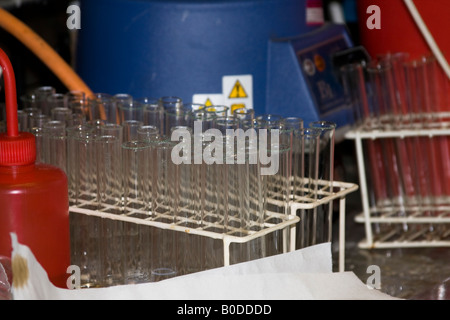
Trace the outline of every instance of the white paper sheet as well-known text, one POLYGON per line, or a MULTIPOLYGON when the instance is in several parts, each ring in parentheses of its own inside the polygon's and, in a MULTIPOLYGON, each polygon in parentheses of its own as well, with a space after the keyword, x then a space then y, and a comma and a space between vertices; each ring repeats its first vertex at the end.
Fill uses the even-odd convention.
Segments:
POLYGON ((169 299, 174 300, 327 300, 334 299, 345 300, 349 299, 354 300, 388 300, 394 298, 366 286, 352 272, 338 273, 332 273, 331 244, 328 243, 310 247, 290 253, 175 278, 155 283, 142 284, 90 289, 72 290, 57 288, 51 284, 45 271, 37 261, 29 248, 18 243, 16 237, 12 234, 13 252, 13 271, 15 262, 21 261, 20 279, 16 280, 13 273, 13 297, 17 300, 161 300, 169 299))

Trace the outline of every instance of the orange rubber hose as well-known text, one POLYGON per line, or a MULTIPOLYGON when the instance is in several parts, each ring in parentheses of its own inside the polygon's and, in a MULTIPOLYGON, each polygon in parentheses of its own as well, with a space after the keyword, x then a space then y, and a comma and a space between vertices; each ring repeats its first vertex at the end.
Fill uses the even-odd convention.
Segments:
POLYGON ((0 26, 15 37, 27 47, 53 72, 69 90, 80 91, 84 92, 88 98, 89 97, 93 96, 93 93, 89 88, 75 72, 61 57, 53 48, 49 46, 45 40, 44 40, 24 23, 0 7, 0 26))

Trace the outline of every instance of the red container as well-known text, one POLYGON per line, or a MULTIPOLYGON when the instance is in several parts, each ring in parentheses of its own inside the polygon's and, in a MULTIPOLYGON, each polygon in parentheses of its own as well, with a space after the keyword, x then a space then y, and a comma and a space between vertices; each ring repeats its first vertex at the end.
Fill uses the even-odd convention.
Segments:
POLYGON ((10 233, 16 233, 19 243, 29 246, 38 261, 47 272, 50 280, 56 286, 64 288, 68 277, 67 269, 70 264, 69 206, 67 178, 64 172, 57 168, 47 165, 35 164, 36 152, 34 136, 28 133, 18 132, 17 113, 17 103, 14 73, 9 60, 5 53, 0 48, 0 65, 3 70, 5 83, 7 116, 7 134, 0 134, 0 256, 11 258, 12 249, 10 233))
MULTIPOLYGON (((360 21, 359 26, 362 45, 366 48, 372 57, 382 54, 398 52, 406 52, 410 54, 411 59, 417 59, 424 55, 429 54, 431 51, 425 39, 422 35, 403 0, 358 0, 358 17, 360 21), (377 5, 380 9, 380 29, 369 29, 366 24, 367 18, 368 20, 372 13, 367 13, 367 8, 372 5, 377 5)), ((448 61, 450 57, 450 42, 448 39, 448 32, 450 29, 450 1, 446 0, 414 0, 414 3, 433 37, 448 61)))

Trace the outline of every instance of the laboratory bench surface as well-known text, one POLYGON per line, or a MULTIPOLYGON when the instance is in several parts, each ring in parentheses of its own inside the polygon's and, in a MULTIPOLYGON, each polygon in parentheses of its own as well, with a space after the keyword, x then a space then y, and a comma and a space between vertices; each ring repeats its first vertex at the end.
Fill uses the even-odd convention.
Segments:
MULTIPOLYGON (((450 248, 443 247, 429 248, 402 248, 380 249, 363 249, 358 247, 358 242, 365 238, 364 224, 353 222, 354 216, 348 213, 346 221, 345 271, 352 271, 364 283, 372 284, 370 277, 375 273, 368 268, 373 265, 378 266, 380 271, 380 291, 394 297, 411 300, 450 300, 450 248)), ((337 270, 338 262, 338 246, 336 241, 333 241, 333 268, 337 270)))
MULTIPOLYGON (((355 217, 362 212, 361 196, 360 189, 346 197, 345 252, 345 271, 354 272, 363 283, 367 283, 369 277, 373 274, 367 267, 374 265, 380 267, 380 291, 394 297, 411 300, 450 300, 450 247, 404 248, 378 249, 364 249, 358 247, 358 243, 365 239, 365 225, 355 221, 355 217)), ((357 167, 351 144, 347 143, 337 145, 338 160, 337 179, 341 178, 348 182, 358 184, 357 167)), ((339 246, 339 219, 336 213, 333 220, 333 270, 338 272, 339 246)))

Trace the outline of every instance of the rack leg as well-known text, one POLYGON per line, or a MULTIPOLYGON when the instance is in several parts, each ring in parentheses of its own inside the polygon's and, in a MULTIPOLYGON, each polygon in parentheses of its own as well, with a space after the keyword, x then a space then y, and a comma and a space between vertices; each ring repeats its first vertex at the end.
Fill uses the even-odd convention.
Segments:
POLYGON ((372 247, 373 243, 373 239, 371 226, 370 215, 368 190, 365 170, 363 149, 362 140, 360 136, 358 135, 355 140, 357 157, 358 167, 360 182, 360 188, 361 192, 362 200, 363 211, 365 219, 365 225, 367 241, 368 246, 372 247))
POLYGON ((339 213, 339 230, 340 228, 339 235, 339 272, 344 272, 345 270, 345 223, 346 217, 345 208, 346 202, 345 197, 341 197, 343 198, 340 198, 339 206, 340 204, 339 213))

